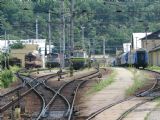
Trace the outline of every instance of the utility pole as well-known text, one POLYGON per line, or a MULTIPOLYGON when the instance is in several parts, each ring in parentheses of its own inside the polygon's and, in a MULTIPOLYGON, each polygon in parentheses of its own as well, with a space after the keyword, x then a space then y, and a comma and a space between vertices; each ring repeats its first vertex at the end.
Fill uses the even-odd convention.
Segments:
POLYGON ((84 31, 85 27, 81 26, 82 32, 82 45, 83 51, 85 51, 85 47, 84 38, 84 31))
POLYGON ((48 28, 49 32, 48 30, 49 34, 48 33, 49 37, 48 35, 49 42, 49 58, 50 66, 49 64, 50 68, 50 72, 51 70, 51 15, 50 11, 51 12, 49 8, 48 14, 49 12, 48 16, 48 28))
POLYGON ((145 30, 146 34, 146 38, 145 36, 146 42, 146 51, 147 49, 147 43, 148 45, 147 40, 147 29, 145 30))
POLYGON ((105 39, 103 39, 103 51, 104 63, 104 67, 106 65, 106 61, 105 50, 105 39))
POLYGON ((93 39, 93 53, 95 57, 96 51, 96 41, 97 40, 93 39))
POLYGON ((38 38, 38 16, 36 16, 36 41, 38 38))
MULTIPOLYGON (((68 55, 69 59, 71 56, 71 28, 69 27, 71 27, 69 23, 68 26, 68 32, 67 30, 68 36, 68 53, 69 57, 68 55)), ((69 16, 68 21, 70 21, 70 17, 69 16)))
POLYGON ((105 58, 105 39, 103 39, 103 55, 105 58))
POLYGON ((7 41, 7 58, 8 56, 7 62, 8 68, 9 70, 9 49, 10 51, 9 42, 9 33, 8 35, 7 38, 8 36, 7 41))
POLYGON ((7 66, 6 65, 7 62, 6 53, 7 55, 6 51, 7 53, 6 48, 7 50, 6 41, 6 29, 5 32, 5 56, 4 57, 5 61, 4 59, 5 65, 5 70, 7 66))
POLYGON ((50 26, 51 20, 51 13, 49 12, 51 12, 49 8, 48 21, 48 28, 49 32, 48 30, 49 34, 48 38, 49 40, 49 54, 51 54, 51 24, 50 26))
POLYGON ((91 39, 89 39, 88 46, 89 48, 88 53, 88 57, 91 58, 91 50, 92 52, 91 47, 91 39))
POLYGON ((65 17, 64 12, 65 14, 64 4, 64 0, 62 0, 62 20, 63 28, 62 32, 63 36, 63 50, 62 55, 63 53, 62 64, 62 68, 66 67, 65 66, 65 17))
POLYGON ((147 45, 148 44, 147 41, 147 32, 149 28, 147 23, 144 23, 145 28, 145 32, 146 36, 145 35, 146 45, 146 50, 148 51, 149 50, 148 46, 147 45), (147 50, 147 49, 148 49, 148 50, 147 50))
MULTIPOLYGON (((138 37, 136 37, 136 50, 138 48, 137 43, 138 37)), ((128 50, 128 47, 127 48, 128 50)))
POLYGON ((75 2, 74 4, 75 0, 71 0, 71 50, 73 53, 74 47, 74 6, 75 2))

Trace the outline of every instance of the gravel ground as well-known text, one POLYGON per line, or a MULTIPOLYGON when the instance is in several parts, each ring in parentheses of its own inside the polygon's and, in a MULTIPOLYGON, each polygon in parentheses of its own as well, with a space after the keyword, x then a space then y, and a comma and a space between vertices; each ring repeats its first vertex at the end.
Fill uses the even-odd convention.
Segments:
POLYGON ((52 78, 47 81, 47 84, 51 86, 52 87, 58 87, 62 85, 62 83, 67 82, 65 81, 73 80, 83 75, 88 74, 96 70, 94 69, 86 69, 84 70, 75 72, 73 76, 71 78, 69 74, 63 75, 63 77, 59 82, 57 76, 56 78, 52 78))

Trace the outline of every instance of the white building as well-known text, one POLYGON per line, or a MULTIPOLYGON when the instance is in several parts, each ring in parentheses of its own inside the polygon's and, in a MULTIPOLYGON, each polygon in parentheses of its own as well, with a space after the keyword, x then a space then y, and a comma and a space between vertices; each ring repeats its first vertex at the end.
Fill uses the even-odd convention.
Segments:
POLYGON ((18 41, 20 41, 24 44, 37 44, 38 46, 38 48, 40 48, 42 52, 43 55, 45 52, 45 47, 46 39, 25 39, 23 40, 6 40, 6 41, 4 40, 0 40, 0 49, 7 48, 8 48, 8 45, 15 43, 18 41))
POLYGON ((131 47, 131 43, 123 43, 123 52, 129 52, 131 47))
MULTIPOLYGON (((45 67, 45 49, 46 39, 26 39, 22 40, 19 40, 24 44, 37 44, 38 46, 38 51, 40 48, 41 52, 43 64, 43 67, 45 67)), ((17 40, 5 40, 7 41, 3 40, 0 40, 0 49, 3 53, 8 47, 8 45, 12 44, 17 42, 17 40)))
MULTIPOLYGON (((145 37, 146 35, 146 33, 133 33, 132 36, 132 48, 135 49, 142 48, 142 43, 141 39, 145 37)), ((147 35, 150 35, 151 33, 152 32, 148 32, 147 35)))

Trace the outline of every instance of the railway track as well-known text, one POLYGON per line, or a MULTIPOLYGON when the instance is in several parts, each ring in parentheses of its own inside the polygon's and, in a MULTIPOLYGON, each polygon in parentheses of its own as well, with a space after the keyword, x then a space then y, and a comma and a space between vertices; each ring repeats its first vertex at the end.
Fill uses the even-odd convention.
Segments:
POLYGON ((160 86, 159 83, 160 79, 157 77, 160 77, 160 73, 155 71, 147 70, 146 71, 152 72, 156 74, 156 79, 154 83, 151 88, 148 89, 140 92, 136 94, 136 97, 134 96, 130 96, 132 97, 126 98, 121 100, 106 106, 96 111, 87 117, 86 120, 90 120, 92 119, 104 111, 113 107, 124 102, 128 101, 133 99, 137 97, 147 97, 147 99, 139 103, 127 110, 117 119, 115 120, 121 120, 126 117, 127 113, 128 114, 138 107, 148 102, 155 100, 155 99, 160 97, 160 96, 159 92, 156 92, 160 90, 160 86))
MULTIPOLYGON (((44 98, 43 99, 43 95, 40 95, 42 94, 37 91, 39 90, 36 90, 36 87, 41 86, 41 84, 44 82, 41 80, 45 79, 43 80, 47 80, 53 77, 56 77, 57 75, 58 74, 53 74, 47 75, 40 77, 36 78, 32 78, 24 75, 20 75, 19 73, 19 77, 23 82, 23 86, 29 86, 28 90, 27 90, 24 92, 23 92, 19 95, 20 96, 13 99, 6 104, 0 108, 0 113, 4 112, 5 111, 11 107, 12 106, 16 104, 17 104, 18 100, 19 101, 27 95, 31 93, 32 92, 36 93, 37 95, 41 100, 42 102, 44 98)), ((7 94, 13 93, 16 91, 14 90, 15 91, 11 91, 7 94)), ((22 86, 21 90, 23 88, 22 86)))
MULTIPOLYGON (((98 76, 98 71, 94 72, 89 75, 86 75, 82 77, 80 77, 75 80, 73 80, 63 84, 56 92, 55 94, 50 101, 46 106, 41 112, 42 113, 38 116, 37 120, 41 119, 48 120, 58 120, 56 119, 65 120, 70 120, 72 119, 73 107, 75 102, 76 94, 79 88, 86 80, 80 80, 78 79, 92 78, 98 76)), ((54 89, 53 91, 55 91, 54 89)))
MULTIPOLYGON (((57 73, 55 74, 51 74, 43 76, 37 78, 36 77, 34 81, 30 82, 29 83, 30 87, 35 89, 32 90, 38 95, 41 100, 41 106, 42 106, 40 111, 38 114, 37 111, 34 115, 33 113, 34 116, 31 116, 36 119, 38 115, 39 116, 41 113, 41 112, 49 102, 52 97, 56 92, 49 87, 49 86, 45 84, 47 80, 49 80, 51 78, 59 76, 57 74, 57 73)), ((63 72, 62 75, 67 74, 63 72)))
MULTIPOLYGON (((21 79, 22 81, 22 83, 14 88, 10 90, 9 91, 4 93, 5 94, 0 94, 0 103, 3 103, 3 101, 9 101, 12 97, 16 98, 18 93, 19 94, 20 94, 26 91, 27 90, 26 81, 26 80, 21 79)), ((18 72, 16 75, 18 79, 19 74, 21 73, 25 72, 26 74, 26 70, 22 70, 21 72, 20 70, 20 73, 18 72)), ((25 77, 24 75, 23 77, 25 77)))
POLYGON ((120 115, 121 116, 116 119, 117 120, 123 120, 126 116, 137 108, 144 104, 148 102, 150 102, 156 99, 157 98, 159 98, 160 96, 156 96, 158 97, 152 97, 145 100, 139 103, 128 109, 120 115))
POLYGON ((160 90, 159 81, 160 79, 158 77, 160 77, 160 73, 158 72, 146 69, 146 71, 153 72, 155 75, 156 73, 156 78, 157 78, 156 81, 153 86, 149 89, 143 92, 142 92, 138 95, 136 96, 141 97, 142 96, 143 97, 144 96, 149 97, 147 99, 135 105, 129 109, 122 113, 120 117, 115 120, 122 120, 127 117, 127 115, 134 111, 135 109, 139 107, 148 102, 150 102, 160 97, 159 90, 160 90))
MULTIPOLYGON (((76 80, 70 81, 65 83, 57 90, 54 89, 49 87, 50 86, 46 84, 46 81, 49 79, 57 76, 57 74, 52 74, 35 78, 32 78, 28 76, 22 75, 19 74, 19 78, 23 81, 23 86, 21 89, 25 86, 25 87, 28 86, 28 89, 24 92, 20 93, 19 97, 14 98, 14 99, 5 105, 0 108, 0 113, 2 113, 7 110, 11 108, 13 105, 17 105, 19 101, 23 99, 26 96, 33 92, 37 95, 41 102, 40 108, 40 111, 36 111, 35 114, 34 112, 32 118, 35 119, 39 120, 40 119, 48 119, 52 120, 54 116, 56 119, 57 117, 55 116, 59 115, 59 118, 63 118, 64 120, 68 119, 66 120, 72 119, 73 108, 76 96, 76 94, 80 85, 86 81, 84 80, 78 80, 79 79, 89 79, 98 76, 98 71, 97 71, 87 75, 85 75, 81 77, 77 78, 77 80, 76 80), (60 105, 60 106, 58 105, 59 103, 60 105), (62 114, 63 111, 63 116, 62 114)), ((7 94, 11 94, 9 93, 14 91, 11 91, 7 94)))

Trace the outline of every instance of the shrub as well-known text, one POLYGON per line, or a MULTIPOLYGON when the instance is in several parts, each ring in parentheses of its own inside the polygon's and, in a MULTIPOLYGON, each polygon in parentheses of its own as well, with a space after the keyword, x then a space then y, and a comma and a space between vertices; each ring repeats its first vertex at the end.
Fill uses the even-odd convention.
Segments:
POLYGON ((18 72, 20 69, 19 67, 14 65, 15 66, 10 66, 10 70, 14 73, 18 72))
POLYGON ((13 49, 20 49, 24 48, 24 44, 23 46, 22 42, 18 41, 17 42, 11 45, 10 48, 13 49))
POLYGON ((4 69, 6 70, 2 71, 1 76, 1 81, 4 87, 4 88, 8 87, 11 82, 12 84, 13 78, 13 74, 11 70, 4 69))

